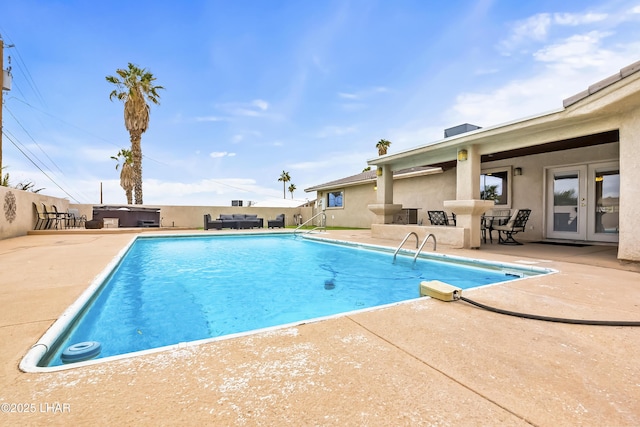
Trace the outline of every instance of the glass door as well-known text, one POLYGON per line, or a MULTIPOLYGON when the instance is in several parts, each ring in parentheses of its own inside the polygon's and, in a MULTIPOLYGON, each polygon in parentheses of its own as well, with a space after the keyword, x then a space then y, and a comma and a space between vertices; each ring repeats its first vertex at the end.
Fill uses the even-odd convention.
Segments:
POLYGON ((617 162, 589 165, 589 184, 592 188, 590 191, 593 195, 588 206, 589 212, 591 213, 587 231, 587 239, 595 241, 617 242, 619 230, 619 213, 620 181, 619 166, 617 162))
POLYGON ((565 239, 586 240, 587 196, 586 182, 587 170, 586 165, 569 167, 549 169, 547 179, 547 204, 548 208, 547 223, 547 237, 565 239))
POLYGON ((618 242, 619 200, 620 175, 618 162, 603 163, 547 169, 547 204, 546 234, 547 238, 612 242, 618 242))

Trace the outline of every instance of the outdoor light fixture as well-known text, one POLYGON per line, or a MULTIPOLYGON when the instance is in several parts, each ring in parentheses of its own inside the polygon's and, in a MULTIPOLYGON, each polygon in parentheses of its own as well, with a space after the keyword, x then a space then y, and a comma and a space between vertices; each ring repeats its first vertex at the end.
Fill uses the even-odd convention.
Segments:
POLYGON ((458 151, 457 156, 458 161, 466 161, 468 157, 468 154, 466 149, 462 149, 458 151))
POLYGON ((519 176, 522 175, 522 168, 520 167, 516 167, 514 170, 514 174, 515 176, 519 176))
POLYGON ((379 166, 377 168, 376 175, 378 176, 382 176, 383 174, 383 168, 379 166))

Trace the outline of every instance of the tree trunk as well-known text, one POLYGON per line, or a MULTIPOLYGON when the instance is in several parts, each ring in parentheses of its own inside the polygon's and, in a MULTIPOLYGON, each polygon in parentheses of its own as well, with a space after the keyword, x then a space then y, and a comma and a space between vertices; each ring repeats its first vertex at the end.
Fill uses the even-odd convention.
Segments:
POLYGON ((141 131, 131 131, 130 135, 133 164, 133 168, 135 173, 134 186, 135 204, 143 204, 142 179, 142 165, 141 142, 141 131))

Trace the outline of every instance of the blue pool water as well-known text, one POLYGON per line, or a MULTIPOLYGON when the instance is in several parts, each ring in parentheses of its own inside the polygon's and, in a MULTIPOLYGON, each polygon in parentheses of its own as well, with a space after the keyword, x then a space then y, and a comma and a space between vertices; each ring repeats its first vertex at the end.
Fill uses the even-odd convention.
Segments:
POLYGON ((92 303, 76 321, 71 329, 43 361, 43 366, 61 366, 60 353, 70 345, 87 341, 96 341, 102 344, 100 358, 290 323, 402 301, 419 297, 419 283, 424 280, 440 280, 464 289, 514 279, 499 270, 419 258, 415 264, 411 256, 398 255, 396 262, 392 264, 392 253, 351 246, 319 242, 287 235, 224 236, 139 237, 109 276, 92 303))

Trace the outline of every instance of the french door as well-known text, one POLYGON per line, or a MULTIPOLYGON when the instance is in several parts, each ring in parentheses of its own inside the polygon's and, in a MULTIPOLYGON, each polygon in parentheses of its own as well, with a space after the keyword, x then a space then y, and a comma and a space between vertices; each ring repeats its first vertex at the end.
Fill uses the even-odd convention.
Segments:
POLYGON ((547 238, 610 242, 618 242, 619 188, 619 168, 618 161, 552 168, 548 168, 546 172, 546 234, 547 238))

